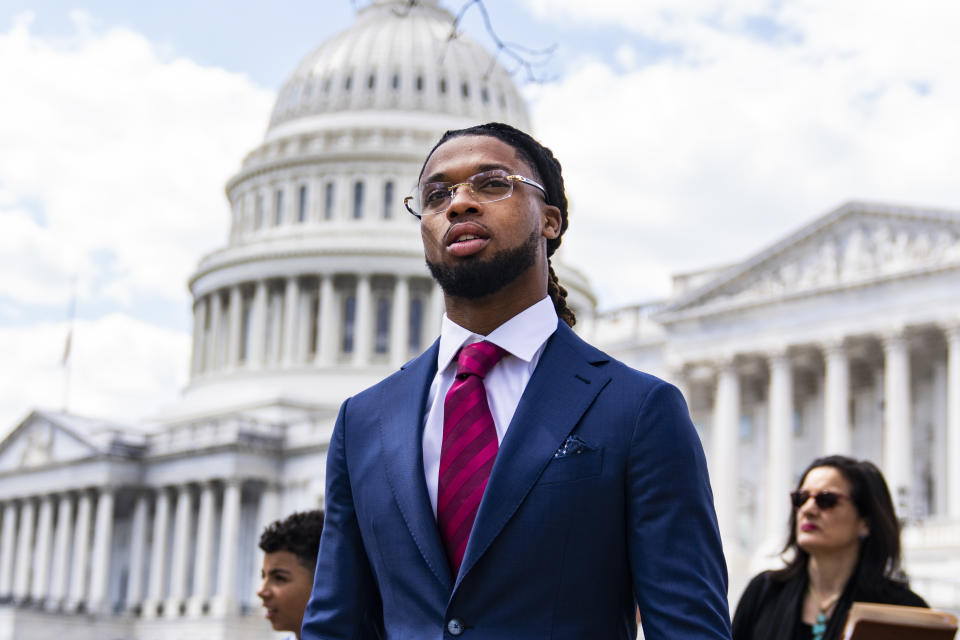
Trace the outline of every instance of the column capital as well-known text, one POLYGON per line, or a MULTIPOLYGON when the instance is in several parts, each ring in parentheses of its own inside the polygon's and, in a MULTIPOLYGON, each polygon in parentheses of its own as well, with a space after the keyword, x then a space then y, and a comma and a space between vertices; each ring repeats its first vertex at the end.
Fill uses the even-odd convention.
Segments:
POLYGON ((837 354, 835 353, 847 354, 847 349, 846 336, 842 335, 837 335, 833 336, 829 336, 824 338, 817 343, 820 348, 827 354, 837 354))
POLYGON ((960 339, 960 319, 955 319, 951 321, 941 322, 940 325, 942 331, 947 339, 954 340, 960 339))
POLYGON ((891 346, 901 344, 907 340, 906 329, 903 325, 894 325, 896 326, 889 327, 879 332, 878 336, 885 348, 889 345, 891 346))

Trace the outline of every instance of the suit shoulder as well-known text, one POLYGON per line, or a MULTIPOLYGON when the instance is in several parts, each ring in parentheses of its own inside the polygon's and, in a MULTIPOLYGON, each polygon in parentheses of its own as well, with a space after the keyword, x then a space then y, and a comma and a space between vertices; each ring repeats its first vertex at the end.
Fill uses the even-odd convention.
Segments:
POLYGON ((565 340, 589 362, 595 366, 603 368, 614 379, 632 385, 638 385, 641 390, 649 390, 664 385, 672 388, 672 384, 652 374, 636 369, 587 342, 565 325, 561 325, 561 329, 558 329, 558 336, 565 340))

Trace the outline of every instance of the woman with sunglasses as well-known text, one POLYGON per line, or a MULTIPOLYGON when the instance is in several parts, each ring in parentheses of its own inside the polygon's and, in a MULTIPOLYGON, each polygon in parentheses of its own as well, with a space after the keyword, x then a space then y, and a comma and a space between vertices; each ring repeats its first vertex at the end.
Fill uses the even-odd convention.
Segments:
POLYGON ((779 570, 763 572, 752 580, 742 595, 733 620, 733 640, 839 640, 851 602, 860 601, 927 607, 926 603, 909 589, 900 566, 900 544, 899 527, 888 488, 880 471, 870 462, 835 455, 814 460, 803 473, 798 489, 789 495, 793 505, 786 546, 787 566, 779 570))

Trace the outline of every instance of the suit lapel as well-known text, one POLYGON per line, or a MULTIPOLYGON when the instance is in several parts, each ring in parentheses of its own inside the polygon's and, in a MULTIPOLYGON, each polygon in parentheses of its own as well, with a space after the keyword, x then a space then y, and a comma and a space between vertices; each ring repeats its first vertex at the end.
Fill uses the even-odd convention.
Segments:
POLYGON ((607 360, 605 356, 582 342, 567 325, 561 322, 541 356, 540 360, 525 390, 498 452, 489 482, 483 496, 457 581, 457 585, 482 555, 519 507, 554 454, 578 423, 610 377, 593 364, 607 360), (582 353, 583 346, 589 348, 593 354, 582 353))
POLYGON ((439 340, 423 354, 406 365, 396 376, 396 384, 384 385, 379 424, 384 463, 387 477, 405 523, 428 566, 446 590, 450 590, 451 576, 426 488, 422 454, 422 437, 426 399, 432 379, 435 374, 439 340))

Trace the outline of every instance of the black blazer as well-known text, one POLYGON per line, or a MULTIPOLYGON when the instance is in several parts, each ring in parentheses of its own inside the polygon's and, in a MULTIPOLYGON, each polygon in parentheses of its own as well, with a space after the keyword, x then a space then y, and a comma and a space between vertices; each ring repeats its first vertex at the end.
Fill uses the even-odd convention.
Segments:
MULTIPOLYGON (((775 578, 775 572, 766 571, 753 578, 742 595, 733 618, 733 640, 786 640, 792 638, 800 619, 804 596, 809 585, 806 571, 784 581, 775 578)), ((912 606, 928 607, 927 603, 903 584, 888 579, 868 594, 856 587, 856 573, 848 583, 828 623, 823 640, 839 640, 851 605, 855 601, 912 606)))

